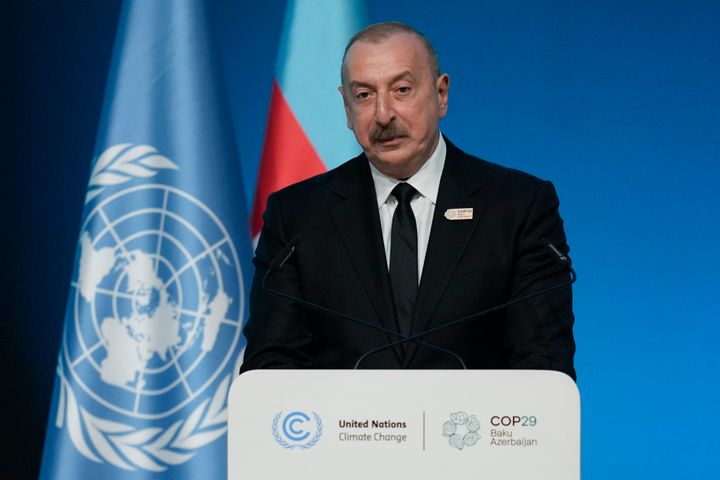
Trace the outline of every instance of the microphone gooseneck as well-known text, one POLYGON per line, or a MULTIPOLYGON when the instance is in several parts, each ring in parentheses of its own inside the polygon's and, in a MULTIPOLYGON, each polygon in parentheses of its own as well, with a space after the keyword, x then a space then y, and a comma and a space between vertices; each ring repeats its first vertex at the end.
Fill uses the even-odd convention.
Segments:
POLYGON ((351 316, 343 313, 272 288, 267 285, 267 281, 270 276, 282 269, 294 254, 297 246, 300 242, 300 238, 296 235, 282 248, 271 262, 261 281, 262 289, 271 294, 305 307, 346 320, 373 330, 385 333, 399 339, 368 351, 360 356, 354 365, 353 369, 359 369, 361 364, 368 358, 384 350, 408 343, 413 342, 440 353, 456 360, 463 370, 468 368, 460 356, 451 350, 426 342, 421 338, 480 317, 494 313, 507 308, 513 305, 572 285, 577 279, 576 273, 572 267, 570 258, 561 252, 553 243, 543 240, 544 246, 556 262, 567 269, 570 275, 568 280, 544 289, 513 299, 478 312, 473 313, 435 327, 409 335, 404 335, 398 332, 351 316))
POLYGON ((363 355, 355 364, 355 369, 366 358, 385 349, 389 348, 412 341, 417 341, 418 339, 445 329, 504 309, 517 303, 531 299, 571 285, 576 282, 577 276, 574 269, 570 268, 570 280, 561 283, 553 286, 509 301, 469 315, 460 318, 427 330, 410 335, 400 340, 395 341, 374 349, 363 355))
MULTIPOLYGON (((406 336, 396 331, 359 319, 343 313, 272 288, 267 285, 267 281, 270 276, 283 268, 284 266, 294 254, 297 246, 300 242, 300 236, 295 236, 279 251, 269 265, 268 269, 262 278, 261 285, 264 291, 302 306, 341 318, 350 322, 403 339, 398 344, 407 343, 406 336)), ((444 348, 426 342, 416 338, 411 341, 449 356, 455 360, 461 365, 462 369, 467 369, 466 365, 458 355, 444 348)), ((367 355, 363 355, 361 359, 367 358, 367 355)), ((356 362, 355 370, 360 363, 356 362)))
MULTIPOLYGON (((433 328, 407 336, 401 339, 373 349, 367 352, 360 357, 355 364, 354 368, 357 369, 365 359, 379 352, 408 342, 415 341, 425 336, 465 322, 477 318, 494 313, 518 303, 537 297, 571 285, 578 279, 576 273, 572 267, 570 258, 564 254, 552 243, 544 239, 541 241, 557 263, 568 269, 570 275, 570 279, 553 286, 532 293, 489 308, 460 318, 433 328)), ((467 368, 461 358, 453 352, 448 351, 447 354, 457 358, 465 370, 467 368)))

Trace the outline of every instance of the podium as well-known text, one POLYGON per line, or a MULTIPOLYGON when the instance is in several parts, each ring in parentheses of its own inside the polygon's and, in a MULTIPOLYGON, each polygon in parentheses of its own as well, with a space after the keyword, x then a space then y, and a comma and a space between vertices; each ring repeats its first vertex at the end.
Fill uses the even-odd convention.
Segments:
POLYGON ((516 370, 262 370, 244 373, 235 380, 229 393, 228 474, 230 480, 325 479, 427 479, 466 478, 576 480, 580 479, 580 406, 578 388, 570 378, 560 372, 516 370))

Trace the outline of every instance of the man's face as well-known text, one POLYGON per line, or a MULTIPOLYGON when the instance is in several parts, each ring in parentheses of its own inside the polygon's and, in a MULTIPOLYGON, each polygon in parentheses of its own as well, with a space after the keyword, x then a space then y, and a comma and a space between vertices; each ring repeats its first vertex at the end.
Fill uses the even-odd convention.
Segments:
POLYGON ((420 40, 412 34, 399 33, 378 44, 359 41, 352 45, 346 56, 343 85, 339 89, 344 101, 348 127, 352 129, 358 142, 373 165, 387 175, 397 178, 408 178, 418 170, 434 151, 438 141, 438 121, 447 113, 449 78, 446 74, 434 79, 428 54, 420 40))

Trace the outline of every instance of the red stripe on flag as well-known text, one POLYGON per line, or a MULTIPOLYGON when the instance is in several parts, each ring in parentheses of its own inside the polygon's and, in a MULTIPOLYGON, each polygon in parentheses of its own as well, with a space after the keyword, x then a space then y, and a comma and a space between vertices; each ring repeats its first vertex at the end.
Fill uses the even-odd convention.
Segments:
POLYGON ((251 229, 253 238, 258 235, 262 227, 262 215, 265 211, 268 195, 284 187, 318 174, 325 172, 326 168, 302 128, 284 97, 276 79, 273 84, 271 96, 270 110, 259 171, 251 220, 251 229))

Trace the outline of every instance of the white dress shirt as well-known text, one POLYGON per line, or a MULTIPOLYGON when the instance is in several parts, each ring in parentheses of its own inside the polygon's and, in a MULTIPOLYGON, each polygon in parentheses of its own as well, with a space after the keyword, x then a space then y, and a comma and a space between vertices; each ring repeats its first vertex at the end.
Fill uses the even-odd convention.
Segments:
MULTIPOLYGON (((412 200, 411 205, 416 221, 418 237, 418 283, 422 277, 422 274, 438 192, 446 155, 446 145, 442 135, 439 135, 438 145, 430 157, 416 173, 406 181, 418 191, 412 200)), ((382 173, 370 163, 370 167, 374 183, 378 204, 379 214, 388 269, 390 264, 392 218, 398 203, 397 199, 391 195, 392 190, 401 181, 382 173)))

